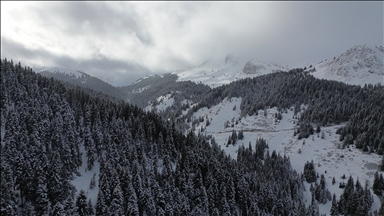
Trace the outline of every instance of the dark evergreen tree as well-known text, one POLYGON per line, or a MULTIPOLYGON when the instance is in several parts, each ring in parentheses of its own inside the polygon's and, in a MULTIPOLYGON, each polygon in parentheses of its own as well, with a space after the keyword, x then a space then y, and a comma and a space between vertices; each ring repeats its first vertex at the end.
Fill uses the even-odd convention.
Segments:
POLYGON ((91 190, 95 188, 96 186, 96 174, 95 172, 90 182, 90 186, 89 187, 91 190))
POLYGON ((317 178, 316 175, 315 167, 313 161, 309 162, 307 161, 304 166, 304 176, 307 182, 310 183, 315 182, 317 178))
POLYGON ((88 210, 87 199, 86 195, 84 190, 80 190, 79 195, 77 197, 76 202, 76 206, 78 215, 83 216, 85 216, 89 214, 88 210))
POLYGON ((40 175, 38 179, 38 183, 36 191, 35 211, 37 215, 43 215, 48 214, 49 204, 48 194, 48 190, 46 184, 46 180, 44 176, 42 175, 40 175))
POLYGON ((379 196, 382 196, 382 192, 384 189, 384 179, 381 173, 380 176, 377 170, 374 175, 374 179, 372 188, 374 193, 379 196))
POLYGON ((94 215, 95 213, 92 203, 91 199, 88 200, 87 209, 88 215, 94 215))
POLYGON ((241 129, 238 134, 238 139, 243 140, 244 136, 243 130, 241 129))
POLYGON ((384 156, 383 154, 380 167, 380 171, 384 171, 384 156))
POLYGON ((331 209, 330 211, 330 215, 333 216, 338 216, 339 214, 338 215, 338 210, 336 196, 337 195, 333 194, 332 203, 331 209))

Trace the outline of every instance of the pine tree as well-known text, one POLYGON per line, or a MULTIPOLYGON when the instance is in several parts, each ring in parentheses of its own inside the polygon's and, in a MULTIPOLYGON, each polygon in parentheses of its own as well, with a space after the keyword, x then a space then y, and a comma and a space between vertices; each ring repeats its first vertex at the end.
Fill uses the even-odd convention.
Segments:
POLYGON ((380 171, 384 171, 384 156, 383 154, 380 167, 380 171))
POLYGON ((47 191, 46 181, 45 177, 41 175, 38 180, 38 184, 36 192, 36 196, 35 207, 36 214, 40 215, 44 215, 48 213, 49 203, 48 195, 47 191))
POLYGON ((302 202, 300 202, 299 205, 297 212, 297 216, 305 216, 307 215, 306 212, 305 204, 302 202))
POLYGON ((242 140, 244 138, 244 134, 242 128, 239 132, 238 137, 238 139, 242 140))
POLYGON ((381 185, 379 174, 377 170, 374 175, 373 188, 372 186, 373 191, 376 195, 381 196, 382 194, 382 183, 381 185))
POLYGON ((136 193, 131 183, 129 183, 128 190, 128 200, 126 214, 129 215, 139 215, 139 209, 137 203, 137 198, 136 193))
MULTIPOLYGON (((16 209, 17 205, 15 193, 14 188, 15 187, 12 175, 12 171, 10 166, 9 165, 8 161, 4 160, 3 157, 5 155, 1 155, 2 159, 1 160, 1 169, 0 176, 1 174, 0 197, 1 202, 0 205, 0 211, 1 215, 16 215, 16 209)), ((4 151, 1 151, 0 154, 4 154, 4 151)))
POLYGON ((379 215, 384 215, 384 202, 382 199, 381 202, 380 208, 378 214, 379 215))
MULTIPOLYGON (((36 215, 33 204, 29 201, 26 201, 23 206, 21 210, 22 215, 27 216, 32 216, 36 215)), ((7 213, 1 212, 2 214, 7 215, 7 213)))
POLYGON ((334 192, 332 200, 332 204, 331 208, 330 213, 331 216, 337 216, 338 214, 338 209, 336 197, 335 193, 334 192))
POLYGON ((95 172, 90 182, 90 186, 89 187, 91 190, 95 188, 96 186, 96 174, 95 172))
POLYGON ((65 215, 75 215, 76 213, 76 207, 72 196, 68 196, 68 197, 65 203, 64 209, 65 215))
POLYGON ((97 198, 96 207, 95 205, 96 211, 96 215, 106 215, 107 213, 107 208, 104 195, 102 191, 103 190, 99 190, 97 198))
POLYGON ((87 209, 88 215, 94 215, 95 213, 92 203, 91 199, 88 200, 87 209))
POLYGON ((51 215, 56 216, 60 216, 65 215, 64 208, 64 206, 59 202, 58 202, 53 206, 51 215))
POLYGON ((77 212, 80 216, 84 216, 88 215, 87 203, 87 199, 86 194, 84 190, 80 190, 78 197, 77 195, 76 204, 77 212))
POLYGON ((316 175, 315 167, 313 161, 309 162, 307 161, 304 166, 304 176, 308 183, 310 183, 315 182, 317 178, 316 175))
POLYGON ((319 208, 316 202, 315 201, 314 197, 312 195, 312 201, 310 205, 308 206, 307 215, 314 216, 319 216, 319 208))
POLYGON ((110 215, 119 215, 123 214, 124 210, 124 201, 122 192, 119 183, 114 189, 113 191, 112 198, 111 202, 109 206, 108 213, 110 215))

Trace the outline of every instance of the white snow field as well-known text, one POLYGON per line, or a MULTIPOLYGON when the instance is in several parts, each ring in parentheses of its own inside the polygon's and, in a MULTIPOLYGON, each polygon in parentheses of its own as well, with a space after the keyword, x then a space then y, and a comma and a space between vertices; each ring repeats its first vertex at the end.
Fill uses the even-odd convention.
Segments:
MULTIPOLYGON (((264 116, 264 110, 259 110, 259 115, 251 116, 240 118, 240 108, 241 98, 231 98, 230 100, 226 99, 219 104, 208 109, 205 107, 198 110, 192 117, 196 119, 203 116, 205 120, 195 127, 195 134, 200 132, 203 127, 203 133, 207 135, 212 135, 221 148, 235 160, 237 157, 237 148, 242 145, 248 147, 250 141, 254 148, 257 138, 262 138, 266 139, 269 146, 270 154, 274 150, 281 155, 285 155, 289 157, 293 168, 299 173, 303 172, 305 162, 313 160, 316 166, 316 172, 325 176, 328 188, 333 196, 334 192, 338 200, 344 189, 339 189, 339 183, 344 181, 346 183, 350 174, 356 183, 357 178, 364 187, 366 181, 368 181, 371 188, 373 183, 373 175, 381 161, 381 156, 374 154, 370 154, 364 153, 352 145, 342 150, 339 140, 339 136, 335 133, 337 129, 344 125, 338 125, 322 127, 319 134, 315 133, 306 139, 299 140, 293 135, 297 120, 293 118, 293 108, 286 113, 282 112, 282 120, 276 122, 274 115, 278 110, 274 108, 267 109, 267 116, 264 116), (244 130, 244 140, 238 140, 236 144, 227 146, 228 137, 232 134, 232 130, 240 131, 244 130), (234 122, 234 127, 230 127, 224 128, 225 121, 234 122), (336 178, 336 183, 332 186, 332 177, 336 178), (207 118, 210 122, 209 126, 205 127, 207 118), (344 174, 348 178, 344 180, 341 178, 344 174), (324 131, 324 138, 321 137, 324 131)), ((328 201, 325 205, 319 204, 320 213, 329 215, 332 201, 328 201)), ((380 206, 379 198, 371 191, 374 197, 374 202, 371 211, 378 210, 380 206)), ((310 185, 305 182, 306 189, 305 194, 308 206, 311 200, 310 185)), ((305 105, 301 107, 305 110, 305 105)))

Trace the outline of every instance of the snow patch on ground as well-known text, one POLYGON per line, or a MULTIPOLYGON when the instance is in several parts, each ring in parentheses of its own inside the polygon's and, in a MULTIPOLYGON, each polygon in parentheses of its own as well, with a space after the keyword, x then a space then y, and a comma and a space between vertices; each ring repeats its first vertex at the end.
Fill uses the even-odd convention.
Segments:
POLYGON ((132 90, 132 93, 135 94, 143 92, 145 90, 149 89, 151 85, 147 85, 147 86, 137 89, 132 90))
POLYGON ((85 190, 88 201, 90 198, 93 206, 95 206, 96 205, 97 197, 99 189, 98 186, 100 170, 100 163, 96 161, 95 160, 94 166, 92 170, 88 170, 87 167, 87 160, 85 147, 82 144, 80 147, 80 151, 82 154, 82 166, 78 168, 78 172, 82 175, 76 176, 74 180, 73 179, 71 183, 75 186, 77 191, 76 196, 79 194, 80 190, 85 190), (95 173, 96 173, 96 185, 91 191, 90 187, 90 183, 92 178, 95 173))

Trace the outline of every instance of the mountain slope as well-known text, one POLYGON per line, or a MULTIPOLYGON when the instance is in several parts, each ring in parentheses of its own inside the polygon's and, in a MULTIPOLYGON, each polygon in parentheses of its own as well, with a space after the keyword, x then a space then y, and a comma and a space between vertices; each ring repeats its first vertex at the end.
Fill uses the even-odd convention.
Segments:
POLYGON ((4 60, 0 62, 1 101, 1 131, 0 154, 1 158, 0 215, 246 215, 299 215, 308 210, 304 205, 302 176, 291 168, 289 158, 265 151, 264 146, 261 153, 266 157, 254 159, 254 154, 236 161, 226 156, 216 143, 203 136, 197 136, 192 133, 185 136, 154 112, 147 113, 135 106, 124 103, 117 103, 91 96, 79 88, 66 88, 62 82, 37 75, 31 70, 4 60))
MULTIPOLYGON (((282 111, 280 120, 276 118, 276 114, 280 112, 275 107, 264 110, 259 110, 257 115, 242 117, 240 107, 243 99, 234 97, 233 98, 225 99, 220 103, 209 108, 204 107, 196 111, 193 115, 192 119, 203 119, 194 128, 196 134, 201 133, 212 137, 225 152, 233 158, 239 158, 240 151, 242 147, 252 146, 252 148, 256 148, 255 141, 262 138, 268 141, 269 151, 275 151, 280 154, 288 156, 292 162, 292 166, 298 173, 303 172, 304 162, 313 160, 316 165, 315 169, 317 173, 325 175, 326 187, 339 199, 344 190, 338 186, 347 182, 347 179, 341 179, 343 175, 347 176, 352 176, 354 180, 359 179, 360 183, 368 181, 371 187, 373 184, 374 174, 381 162, 382 156, 375 154, 365 154, 353 146, 343 149, 342 144, 339 140, 339 135, 334 132, 345 124, 330 126, 321 128, 321 132, 317 133, 316 132, 307 139, 298 140, 294 134, 298 127, 296 124, 297 118, 305 110, 305 106, 301 106, 301 111, 295 115, 293 107, 282 111), (232 136, 234 130, 238 134, 243 132, 243 138, 228 144, 232 136), (335 184, 331 183, 333 178, 335 178, 335 184)), ((319 204, 320 213, 329 215, 331 204, 329 200, 326 204, 319 204)), ((303 193, 308 205, 311 200, 310 184, 305 182, 306 191, 303 193)), ((378 196, 374 195, 374 201, 371 211, 378 210, 380 206, 380 201, 378 196)))
POLYGON ((384 47, 375 45, 367 44, 363 44, 352 47, 342 54, 337 56, 332 59, 327 59, 314 66, 317 70, 311 74, 316 77, 321 79, 325 79, 334 80, 356 85, 373 84, 381 83, 384 84, 384 68, 383 64, 384 56, 384 47))
POLYGON ((129 96, 129 102, 143 108, 150 107, 146 109, 151 109, 157 106, 159 101, 167 95, 169 95, 166 98, 173 100, 175 103, 181 106, 182 101, 186 100, 190 100, 196 102, 211 89, 209 87, 200 83, 198 84, 191 81, 185 81, 177 82, 178 77, 174 74, 168 74, 148 76, 138 80, 130 86, 120 87, 118 88, 129 96))
MULTIPOLYGON (((361 182, 368 182, 368 187, 373 187, 374 175, 376 171, 383 173, 379 168, 382 163, 384 150, 384 135, 381 130, 384 126, 384 115, 380 115, 384 110, 384 87, 379 85, 362 87, 329 80, 318 80, 302 69, 296 69, 286 72, 274 73, 237 81, 214 89, 207 94, 200 102, 192 105, 188 112, 184 113, 184 118, 188 126, 188 131, 213 137, 216 142, 233 158, 241 157, 242 148, 249 146, 256 148, 255 141, 262 138, 268 141, 269 149, 288 156, 297 172, 303 172, 305 162, 313 160, 316 165, 316 172, 325 176, 326 186, 339 200, 344 190, 338 186, 348 181, 342 178, 343 174, 361 182), (320 128, 318 132, 314 132, 316 127, 320 128), (335 185, 331 183, 335 177, 335 185)), ((331 207, 331 201, 319 205, 321 213, 329 215, 331 207)), ((380 209, 380 200, 378 196, 374 195, 372 211, 380 209)), ((312 198, 310 191, 311 185, 306 183, 306 190, 305 197, 308 204, 312 198)))
POLYGON ((51 77, 61 81, 67 82, 74 85, 79 86, 83 88, 88 88, 97 92, 101 92, 109 96, 117 98, 117 99, 126 101, 128 96, 118 88, 111 85, 103 81, 98 78, 91 76, 83 72, 69 68, 61 67, 49 67, 38 72, 45 77, 51 78, 51 77))

